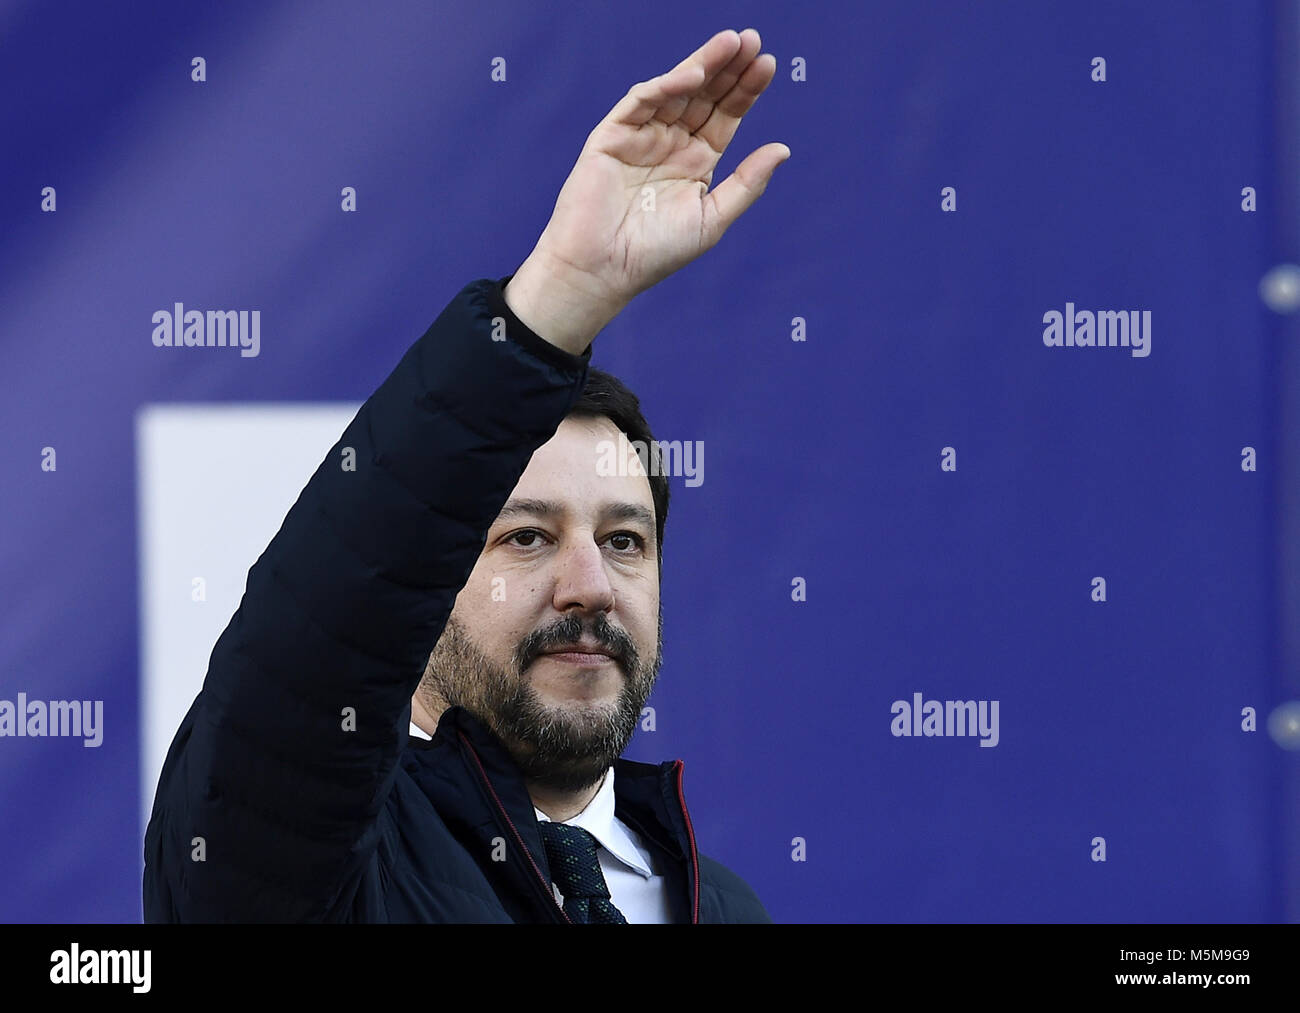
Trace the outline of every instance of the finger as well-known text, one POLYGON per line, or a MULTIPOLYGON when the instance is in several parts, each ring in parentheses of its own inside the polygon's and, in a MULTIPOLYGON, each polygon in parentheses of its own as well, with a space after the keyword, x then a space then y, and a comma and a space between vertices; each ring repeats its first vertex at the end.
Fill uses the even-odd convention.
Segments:
POLYGON ((702 88, 729 64, 741 45, 740 35, 733 30, 726 30, 715 35, 695 52, 667 73, 635 85, 606 116, 605 121, 616 124, 638 127, 649 121, 662 108, 670 103, 688 99, 702 88))
POLYGON ((664 122, 677 124, 690 133, 695 133, 710 117, 718 100, 727 95, 751 64, 761 50, 761 38, 754 29, 745 29, 740 35, 742 42, 741 48, 729 63, 691 99, 678 120, 669 121, 659 116, 664 122))
POLYGON ((712 203, 712 215, 706 215, 707 246, 712 246, 730 226, 761 196, 777 167, 790 157, 790 149, 779 141, 765 145, 751 153, 705 200, 712 203))
POLYGON ((761 39, 757 31, 751 28, 739 33, 741 46, 729 62, 684 101, 680 99, 657 111, 654 118, 667 125, 679 124, 691 134, 707 120, 717 100, 728 93, 761 49, 761 39))
POLYGON ((770 54, 763 54, 749 64, 747 68, 728 93, 717 101, 708 119, 694 132, 694 136, 702 138, 720 155, 734 137, 742 118, 775 77, 776 59, 770 54))

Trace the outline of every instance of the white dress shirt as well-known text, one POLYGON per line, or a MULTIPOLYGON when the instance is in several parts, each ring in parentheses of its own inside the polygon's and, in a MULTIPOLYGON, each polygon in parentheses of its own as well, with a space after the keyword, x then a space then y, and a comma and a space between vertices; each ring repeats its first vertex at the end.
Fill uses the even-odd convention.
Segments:
MULTIPOLYGON (((656 866, 657 860, 643 844, 639 835, 615 816, 614 771, 612 766, 607 772, 597 793, 582 812, 563 822, 587 830, 598 842, 597 856, 613 903, 630 923, 670 923, 666 880, 656 866)), ((432 738, 412 722, 409 729, 412 736, 427 739, 432 738)), ((534 807, 538 821, 551 821, 548 816, 534 807)), ((563 896, 553 882, 553 889, 558 903, 563 904, 563 896)))

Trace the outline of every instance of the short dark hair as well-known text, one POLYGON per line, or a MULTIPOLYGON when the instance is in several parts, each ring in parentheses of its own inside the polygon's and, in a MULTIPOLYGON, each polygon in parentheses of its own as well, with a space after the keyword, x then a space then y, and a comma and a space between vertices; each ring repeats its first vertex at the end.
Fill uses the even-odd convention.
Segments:
POLYGON ((583 393, 567 415, 576 418, 607 418, 635 445, 637 441, 648 450, 646 455, 640 455, 648 477, 655 511, 658 566, 662 584, 663 542, 670 495, 668 479, 662 467, 651 467, 651 462, 657 462, 656 443, 650 427, 641 410, 639 398, 618 378, 604 371, 589 366, 583 393))

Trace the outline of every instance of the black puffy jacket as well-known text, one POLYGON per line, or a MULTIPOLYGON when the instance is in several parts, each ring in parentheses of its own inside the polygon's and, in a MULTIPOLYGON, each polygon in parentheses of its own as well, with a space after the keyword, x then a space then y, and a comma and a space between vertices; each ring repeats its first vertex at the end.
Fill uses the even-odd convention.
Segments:
MULTIPOLYGON (((458 294, 358 413, 290 509, 280 530, 248 574, 245 595, 212 654, 207 675, 166 756, 145 840, 144 911, 148 922, 568 922, 555 900, 533 805, 518 769, 488 728, 460 707, 443 714, 432 742, 408 737, 412 694, 493 523, 536 449, 550 439, 584 387, 591 350, 575 357, 542 340, 513 315, 502 296, 507 279, 474 281, 458 294), (355 730, 345 730, 344 708, 354 708, 355 730), (507 340, 493 326, 494 318, 505 319, 507 340)), ((663 857, 673 916, 677 922, 767 922, 771 919, 745 881, 698 851, 683 795, 681 761, 653 765, 618 759, 615 769, 616 814, 663 857)))

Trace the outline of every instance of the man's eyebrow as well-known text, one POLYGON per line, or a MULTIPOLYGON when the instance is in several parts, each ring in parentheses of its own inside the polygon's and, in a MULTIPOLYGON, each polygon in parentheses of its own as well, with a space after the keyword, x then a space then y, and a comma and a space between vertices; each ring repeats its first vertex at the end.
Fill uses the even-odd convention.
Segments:
POLYGON ((562 505, 555 502, 535 499, 511 499, 503 506, 498 515, 498 520, 504 520, 522 515, 528 515, 546 517, 553 517, 562 515, 565 511, 562 505))
POLYGON ((605 517, 616 520, 640 522, 651 532, 656 532, 656 523, 654 513, 640 504, 620 502, 607 505, 602 512, 605 517))
MULTIPOLYGON (((566 513, 566 508, 559 502, 535 499, 511 499, 502 508, 498 516, 498 522, 521 516, 534 516, 548 518, 560 517, 566 513)), ((602 511, 602 516, 607 519, 639 522, 652 532, 657 531, 654 513, 642 505, 628 502, 616 502, 605 505, 602 511)))

